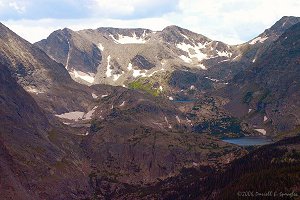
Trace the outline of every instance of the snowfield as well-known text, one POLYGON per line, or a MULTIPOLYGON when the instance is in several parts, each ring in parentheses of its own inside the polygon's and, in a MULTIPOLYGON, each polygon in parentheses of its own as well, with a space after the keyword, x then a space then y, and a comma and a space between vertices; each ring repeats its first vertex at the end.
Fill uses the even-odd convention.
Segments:
POLYGON ((72 72, 69 73, 75 77, 75 78, 79 78, 92 84, 93 82, 94 84, 94 80, 95 74, 91 73, 88 73, 90 74, 80 71, 78 71, 74 69, 72 72))
POLYGON ((114 40, 114 42, 117 44, 143 44, 147 42, 144 38, 146 35, 145 30, 144 33, 141 37, 136 36, 135 32, 134 34, 133 32, 132 37, 128 36, 125 36, 118 34, 118 39, 117 39, 112 35, 109 36, 114 40))
POLYGON ((253 45, 259 42, 259 43, 263 43, 264 41, 268 39, 268 37, 262 37, 264 38, 260 37, 256 37, 258 38, 253 39, 249 44, 253 45))

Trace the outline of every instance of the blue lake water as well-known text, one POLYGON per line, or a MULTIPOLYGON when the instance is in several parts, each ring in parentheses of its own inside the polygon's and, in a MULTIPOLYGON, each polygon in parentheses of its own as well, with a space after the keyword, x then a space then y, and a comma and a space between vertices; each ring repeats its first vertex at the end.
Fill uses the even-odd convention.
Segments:
POLYGON ((196 100, 174 100, 175 103, 187 103, 194 102, 196 100))
POLYGON ((241 138, 233 138, 223 139, 223 141, 234 144, 241 146, 249 146, 264 145, 269 144, 274 142, 269 138, 265 137, 243 137, 241 138))

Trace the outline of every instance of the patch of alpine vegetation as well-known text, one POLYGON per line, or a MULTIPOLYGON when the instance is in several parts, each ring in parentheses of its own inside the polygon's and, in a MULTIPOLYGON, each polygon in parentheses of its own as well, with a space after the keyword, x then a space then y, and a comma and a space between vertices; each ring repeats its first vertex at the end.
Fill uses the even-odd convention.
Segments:
POLYGON ((155 83, 150 83, 152 82, 147 79, 141 78, 134 81, 132 82, 127 86, 131 89, 135 89, 139 90, 144 91, 154 96, 159 96, 162 92, 161 86, 157 82, 155 83))

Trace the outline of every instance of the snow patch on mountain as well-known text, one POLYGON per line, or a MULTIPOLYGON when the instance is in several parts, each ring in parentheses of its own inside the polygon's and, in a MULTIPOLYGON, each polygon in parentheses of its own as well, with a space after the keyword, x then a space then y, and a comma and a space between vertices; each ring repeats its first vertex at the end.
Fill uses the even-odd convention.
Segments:
POLYGON ((93 73, 87 73, 80 71, 76 71, 78 70, 73 69, 73 71, 69 73, 72 75, 76 78, 79 78, 92 84, 94 81, 95 74, 93 73))
MULTIPOLYGON (((132 37, 128 36, 125 36, 118 34, 118 39, 117 39, 112 35, 109 36, 114 40, 114 42, 117 44, 142 44, 146 43, 146 41, 143 37, 139 37, 134 33, 133 32, 132 37)), ((143 36, 146 36, 146 33, 144 32, 143 36)))
POLYGON ((135 78, 140 76, 145 77, 146 77, 146 73, 141 73, 141 70, 133 70, 133 74, 131 75, 135 78))
POLYGON ((75 111, 71 112, 65 113, 58 115, 54 115, 60 118, 65 119, 77 121, 82 119, 85 113, 80 111, 75 111))
POLYGON ((92 93, 92 97, 95 99, 99 98, 98 97, 95 93, 92 93))
POLYGON ((249 44, 253 45, 259 42, 262 43, 269 38, 267 37, 258 37, 254 39, 249 43, 249 44))
POLYGON ((202 64, 198 64, 197 66, 204 70, 207 70, 206 66, 205 66, 202 64))
POLYGON ((203 43, 198 43, 197 46, 201 49, 207 48, 205 47, 210 43, 204 42, 206 43, 201 44, 203 43))
POLYGON ((98 48, 102 51, 104 51, 104 47, 100 42, 98 45, 98 48))
POLYGON ((267 131, 264 129, 253 129, 256 131, 264 135, 266 135, 267 131))
POLYGON ((185 35, 181 33, 181 34, 185 39, 189 40, 189 38, 185 35))
POLYGON ((219 82, 220 80, 208 77, 205 77, 205 78, 210 80, 214 82, 219 82))
POLYGON ((126 106, 125 105, 125 101, 123 101, 121 105, 120 103, 120 107, 126 106))
POLYGON ((113 81, 117 81, 121 76, 123 74, 114 74, 113 77, 113 81))
POLYGON ((70 57, 70 52, 71 46, 69 40, 67 40, 68 46, 68 53, 67 57, 66 64, 65 68, 68 69, 70 57))
POLYGON ((166 124, 167 122, 168 128, 170 128, 171 130, 172 127, 168 120, 166 116, 164 117, 166 124))
POLYGON ((111 58, 110 54, 107 58, 107 64, 106 77, 111 77, 112 75, 112 71, 110 63, 111 58))
MULTIPOLYGON (((189 45, 191 44, 180 43, 176 45, 176 47, 188 53, 190 59, 191 58, 195 58, 199 61, 203 61, 201 60, 206 59, 208 58, 208 56, 200 51, 201 48, 203 48, 204 44, 199 43, 195 46, 189 45)), ((183 61, 184 59, 188 60, 189 59, 184 58, 183 61)))
POLYGON ((178 57, 184 61, 184 62, 188 63, 192 63, 192 60, 186 56, 185 55, 182 55, 178 57))
POLYGON ((148 77, 152 77, 154 74, 158 72, 159 71, 153 71, 152 73, 148 75, 148 77))
POLYGON ((217 54, 221 57, 231 57, 232 55, 232 53, 225 51, 217 51, 217 54))
POLYGON ((231 60, 234 61, 241 57, 241 54, 240 54, 236 56, 231 60))
POLYGON ((218 63, 222 63, 230 61, 230 59, 226 59, 226 60, 219 61, 218 63))
POLYGON ((160 71, 164 71, 164 68, 163 68, 158 71, 153 71, 150 75, 149 73, 148 77, 152 77, 152 76, 160 71))
POLYGON ((78 111, 74 111, 66 113, 65 113, 58 115, 54 115, 62 119, 74 120, 75 121, 84 120, 88 120, 92 119, 92 116, 95 111, 98 107, 96 105, 92 110, 86 113, 84 112, 78 111))
POLYGON ((94 108, 85 114, 84 115, 82 118, 86 120, 88 120, 92 119, 92 116, 95 111, 98 107, 99 106, 95 106, 94 108))
POLYGON ((175 116, 177 117, 175 117, 178 123, 179 123, 180 125, 181 121, 178 115, 175 116))
POLYGON ((127 68, 129 72, 130 71, 133 69, 132 63, 129 63, 127 68))
POLYGON ((39 90, 36 88, 30 87, 32 86, 28 86, 24 88, 27 92, 31 93, 40 94, 45 92, 39 90))

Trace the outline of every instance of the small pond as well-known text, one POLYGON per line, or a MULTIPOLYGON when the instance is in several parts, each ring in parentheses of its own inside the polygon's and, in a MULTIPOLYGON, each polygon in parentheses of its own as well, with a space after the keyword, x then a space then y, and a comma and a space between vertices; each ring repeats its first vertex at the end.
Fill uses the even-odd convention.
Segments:
POLYGON ((223 139, 223 141, 234 144, 241 146, 249 146, 264 145, 269 144, 274 142, 271 138, 258 136, 259 137, 247 137, 235 138, 231 138, 223 139))
POLYGON ((195 102, 195 100, 174 100, 175 103, 188 103, 195 102))

